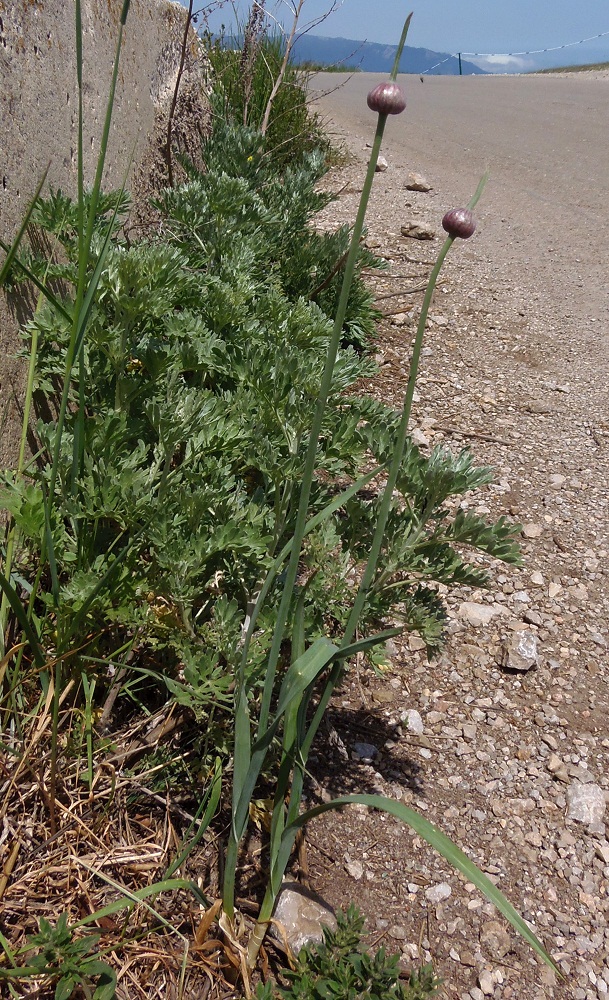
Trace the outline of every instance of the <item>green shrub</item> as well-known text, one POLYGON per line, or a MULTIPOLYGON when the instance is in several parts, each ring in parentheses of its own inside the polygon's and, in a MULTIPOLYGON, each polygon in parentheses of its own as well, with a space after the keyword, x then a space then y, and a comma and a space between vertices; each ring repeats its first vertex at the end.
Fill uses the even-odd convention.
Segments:
MULTIPOLYGON (((226 120, 260 129, 275 80, 279 73, 285 50, 285 42, 281 35, 264 32, 254 43, 251 62, 244 78, 244 62, 243 43, 233 38, 213 39, 207 35, 207 52, 211 67, 215 92, 222 100, 222 115, 226 120)), ((308 72, 289 62, 284 79, 274 100, 267 133, 268 153, 280 163, 287 164, 303 153, 321 149, 327 156, 331 147, 320 116, 311 110, 307 90, 308 72)))

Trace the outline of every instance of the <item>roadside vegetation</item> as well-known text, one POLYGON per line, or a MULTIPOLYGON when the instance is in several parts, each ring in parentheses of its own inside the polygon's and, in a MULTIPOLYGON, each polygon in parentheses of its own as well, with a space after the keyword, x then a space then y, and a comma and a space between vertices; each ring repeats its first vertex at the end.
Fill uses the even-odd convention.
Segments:
MULTIPOLYGON (((487 895, 539 953, 549 960, 533 933, 497 889, 442 832, 403 804, 376 796, 350 796, 301 812, 308 755, 333 694, 357 653, 381 663, 386 641, 403 630, 419 633, 431 656, 441 648, 446 616, 440 588, 485 584, 489 560, 518 561, 515 526, 458 510, 458 500, 492 478, 466 451, 421 453, 407 433, 426 318, 437 274, 455 239, 473 232, 470 210, 453 218, 423 301, 405 403, 399 412, 361 393, 362 381, 375 370, 372 350, 377 312, 362 272, 383 265, 362 243, 364 214, 385 125, 400 103, 393 83, 370 96, 379 121, 354 229, 317 233, 314 215, 332 198, 317 188, 327 168, 329 146, 319 121, 307 108, 304 84, 276 38, 269 38, 253 11, 242 52, 209 51, 215 74, 210 133, 202 137, 203 172, 174 150, 183 178, 157 197, 157 234, 132 243, 122 227, 131 206, 126 191, 102 193, 100 183, 114 103, 110 94, 96 178, 87 190, 80 155, 78 197, 39 189, 0 270, 0 285, 37 290, 38 305, 23 330, 23 352, 29 367, 20 455, 0 480, 0 503, 8 518, 1 553, 0 661, 4 840, 8 848, 1 881, 0 981, 11 996, 120 998, 248 994, 268 958, 260 952, 297 836, 309 817, 355 802, 385 810, 410 825, 487 895), (247 850, 252 825, 266 832, 262 853, 247 850)), ((361 947, 361 920, 351 911, 320 951, 300 957, 287 986, 259 985, 259 996, 363 996, 414 1000, 434 993, 438 983, 429 968, 401 980, 395 960, 361 947)), ((113 80, 119 75, 120 35, 113 80)), ((130 4, 124 0, 121 34, 130 4)))
POLYGON ((602 63, 598 63, 579 65, 572 65, 561 67, 555 67, 536 71, 541 74, 548 74, 560 72, 576 73, 590 71, 605 71, 609 70, 609 62, 604 62, 602 63))
POLYGON ((341 63, 333 63, 327 64, 311 61, 303 61, 298 64, 298 68, 303 71, 311 73, 325 72, 338 73, 356 73, 361 71, 360 66, 341 63))

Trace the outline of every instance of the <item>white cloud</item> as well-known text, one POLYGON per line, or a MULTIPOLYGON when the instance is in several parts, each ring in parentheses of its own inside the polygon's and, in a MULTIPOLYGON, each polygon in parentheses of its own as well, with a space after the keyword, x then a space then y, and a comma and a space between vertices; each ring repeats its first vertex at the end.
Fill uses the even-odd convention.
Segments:
POLYGON ((527 72, 535 67, 534 60, 506 54, 493 54, 485 56, 472 56, 466 57, 471 62, 483 69, 493 72, 527 72))

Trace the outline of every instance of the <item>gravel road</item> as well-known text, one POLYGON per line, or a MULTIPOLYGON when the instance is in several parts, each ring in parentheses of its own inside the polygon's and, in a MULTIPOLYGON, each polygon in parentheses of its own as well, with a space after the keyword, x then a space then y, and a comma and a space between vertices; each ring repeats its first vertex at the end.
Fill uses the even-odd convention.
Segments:
MULTIPOLYGON (((379 373, 366 388, 398 406, 405 386, 420 292, 440 243, 442 214, 469 200, 483 171, 490 167, 491 179, 476 214, 480 223, 473 239, 452 249, 433 305, 412 430, 419 447, 470 447, 481 464, 494 465, 497 481, 468 501, 471 510, 494 517, 503 514, 523 524, 521 568, 492 567, 491 589, 447 594, 450 634, 441 660, 428 664, 417 635, 391 646, 391 671, 381 680, 364 672, 347 681, 331 712, 330 747, 320 755, 316 774, 324 795, 354 788, 391 794, 415 806, 456 840, 524 913, 566 976, 564 983, 540 965, 475 890, 399 824, 363 809, 315 821, 310 830, 309 868, 312 884, 337 905, 353 899, 366 911, 374 939, 402 952, 405 965, 432 959, 445 979, 445 996, 455 1000, 542 998, 596 1000, 609 994, 609 845, 605 824, 609 799, 609 391, 609 311, 607 211, 609 188, 609 75, 581 74, 538 77, 404 78, 409 107, 401 117, 388 123, 383 151, 389 167, 377 176, 368 221, 368 242, 387 262, 387 272, 373 280, 383 312, 377 347, 379 373), (422 242, 402 235, 402 226, 413 222, 430 229, 437 237, 422 242), (425 194, 405 188, 409 171, 424 174, 433 189, 425 194)), ((320 109, 355 157, 328 178, 340 197, 322 213, 319 225, 330 228, 354 218, 375 123, 364 98, 379 77, 360 74, 318 101, 320 109)), ((333 74, 314 77, 320 91, 343 82, 333 74)))

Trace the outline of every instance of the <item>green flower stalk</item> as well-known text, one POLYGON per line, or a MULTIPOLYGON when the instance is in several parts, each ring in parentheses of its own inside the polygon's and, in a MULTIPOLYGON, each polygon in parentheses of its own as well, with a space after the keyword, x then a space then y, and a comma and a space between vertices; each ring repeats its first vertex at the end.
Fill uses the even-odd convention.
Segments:
MULTIPOLYGON (((368 105, 378 113, 377 126, 344 271, 342 285, 310 433, 300 491, 298 508, 289 561, 268 659, 257 729, 257 745, 268 730, 271 706, 275 688, 275 679, 297 577, 302 543, 305 536, 310 499, 324 414, 331 388, 333 375, 343 330, 350 290, 353 279, 368 204, 388 115, 400 113, 406 107, 403 94, 395 82, 412 15, 410 13, 404 24, 389 82, 374 89, 369 96, 368 105)), ((232 920, 234 913, 235 881, 239 843, 245 832, 248 817, 246 797, 249 801, 247 775, 251 775, 251 731, 245 681, 245 659, 244 655, 237 684, 235 736, 235 773, 233 787, 232 824, 226 855, 223 899, 225 914, 232 920)), ((248 964, 253 965, 270 919, 276 896, 276 890, 269 885, 249 949, 248 964)))

